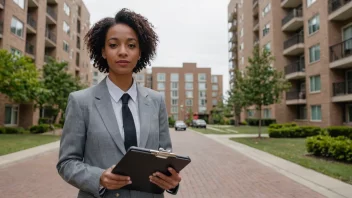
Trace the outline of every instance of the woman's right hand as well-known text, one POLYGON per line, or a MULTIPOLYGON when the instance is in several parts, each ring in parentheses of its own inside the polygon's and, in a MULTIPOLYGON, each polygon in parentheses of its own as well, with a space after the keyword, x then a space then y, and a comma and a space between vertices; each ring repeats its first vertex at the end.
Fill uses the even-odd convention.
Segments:
POLYGON ((106 188, 106 189, 113 190, 119 189, 123 187, 132 183, 132 182, 128 176, 123 176, 112 173, 114 166, 113 166, 108 169, 104 171, 100 178, 100 185, 106 188))

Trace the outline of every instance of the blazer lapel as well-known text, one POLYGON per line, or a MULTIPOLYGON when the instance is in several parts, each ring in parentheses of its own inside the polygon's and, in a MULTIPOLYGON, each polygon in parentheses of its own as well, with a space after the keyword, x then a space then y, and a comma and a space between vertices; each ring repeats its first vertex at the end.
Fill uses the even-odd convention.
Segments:
POLYGON ((150 130, 150 119, 152 115, 151 114, 150 103, 148 98, 148 94, 144 87, 137 85, 138 97, 139 121, 140 119, 140 143, 139 147, 145 148, 148 138, 150 130))
POLYGON ((95 99, 95 104, 100 115, 105 125, 113 140, 118 147, 124 155, 126 152, 126 150, 124 146, 124 142, 120 133, 115 114, 111 101, 110 94, 107 87, 106 82, 106 77, 102 82, 97 85, 96 90, 95 96, 96 100, 95 99))

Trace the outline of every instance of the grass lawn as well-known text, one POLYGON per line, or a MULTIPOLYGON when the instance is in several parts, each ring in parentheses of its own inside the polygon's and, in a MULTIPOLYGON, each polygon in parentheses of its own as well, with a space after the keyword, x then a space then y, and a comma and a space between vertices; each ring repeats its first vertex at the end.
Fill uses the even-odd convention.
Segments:
POLYGON ((226 135, 231 134, 236 134, 236 133, 228 131, 226 131, 222 130, 221 132, 219 131, 214 130, 207 128, 208 129, 200 128, 194 128, 190 127, 189 129, 199 132, 203 133, 204 134, 222 134, 226 135))
POLYGON ((30 148, 44 144, 56 141, 60 139, 60 137, 58 136, 44 135, 31 135, 17 134, 19 135, 13 134, 0 134, 0 156, 3 155, 11 153, 30 148))
POLYGON ((231 140, 242 143, 247 145, 264 151, 285 159, 298 164, 305 167, 312 169, 327 175, 338 179, 350 184, 352 184, 352 164, 342 163, 329 160, 322 159, 307 155, 305 144, 305 139, 287 139, 283 138, 273 139, 265 138, 261 139, 253 138, 232 138, 231 140))
MULTIPOLYGON (((237 133, 240 134, 258 134, 258 127, 252 126, 240 126, 236 127, 234 126, 230 126, 212 125, 208 125, 211 127, 226 131, 228 131, 225 129, 227 129, 239 132, 237 133)), ((267 134, 268 132, 268 127, 262 127, 262 134, 267 134)))

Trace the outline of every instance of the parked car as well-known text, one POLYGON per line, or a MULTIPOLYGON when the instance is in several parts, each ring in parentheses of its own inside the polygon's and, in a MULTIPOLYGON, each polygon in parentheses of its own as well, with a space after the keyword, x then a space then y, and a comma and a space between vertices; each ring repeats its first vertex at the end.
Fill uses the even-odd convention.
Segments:
POLYGON ((205 121, 201 119, 196 119, 198 120, 193 120, 192 125, 192 127, 199 128, 206 128, 206 124, 207 125, 205 121))
POLYGON ((185 121, 176 121, 175 124, 175 129, 176 131, 181 130, 186 130, 187 126, 184 122, 185 121))

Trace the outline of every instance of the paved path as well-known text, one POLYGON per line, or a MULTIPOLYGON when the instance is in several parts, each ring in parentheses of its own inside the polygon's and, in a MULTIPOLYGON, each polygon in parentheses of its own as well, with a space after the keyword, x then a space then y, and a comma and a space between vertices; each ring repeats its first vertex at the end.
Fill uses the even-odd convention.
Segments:
MULTIPOLYGON (((183 179, 180 190, 177 196, 166 195, 166 197, 205 198, 207 197, 216 198, 236 197, 241 198, 289 198, 293 197, 306 198, 319 198, 323 196, 308 188, 296 182, 244 155, 232 149, 202 135, 189 130, 176 132, 171 130, 172 138, 175 152, 179 154, 186 154, 191 157, 192 162, 181 174, 183 179)), ((63 197, 68 198, 76 196, 77 189, 65 183, 58 175, 55 168, 58 152, 56 150, 4 167, 0 167, 0 193, 1 197, 21 198, 42 198, 63 197)))

